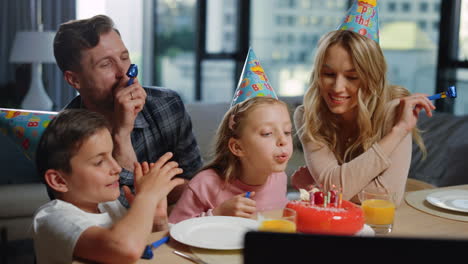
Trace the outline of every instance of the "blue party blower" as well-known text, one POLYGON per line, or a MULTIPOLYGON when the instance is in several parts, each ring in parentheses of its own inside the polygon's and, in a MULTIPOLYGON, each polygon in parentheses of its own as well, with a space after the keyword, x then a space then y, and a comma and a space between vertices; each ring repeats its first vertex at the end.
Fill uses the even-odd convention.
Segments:
POLYGON ((143 259, 152 259, 154 255, 153 254, 152 250, 156 248, 169 241, 169 236, 166 236, 156 241, 151 244, 146 246, 143 253, 141 257, 143 259))
POLYGON ((438 94, 433 95, 428 97, 429 100, 433 100, 447 98, 455 98, 457 97, 457 93, 456 88, 455 86, 449 86, 445 92, 442 92, 438 94))
POLYGON ((128 80, 127 85, 128 86, 132 85, 134 81, 138 74, 138 68, 136 64, 131 64, 126 74, 130 79, 128 80))

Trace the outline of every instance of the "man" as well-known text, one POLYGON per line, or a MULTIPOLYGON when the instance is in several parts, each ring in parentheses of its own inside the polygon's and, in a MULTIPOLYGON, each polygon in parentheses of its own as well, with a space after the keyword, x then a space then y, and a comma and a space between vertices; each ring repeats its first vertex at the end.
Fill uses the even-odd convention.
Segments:
MULTIPOLYGON (((142 87, 136 78, 132 85, 126 86, 129 79, 125 74, 131 64, 129 53, 111 19, 103 14, 88 19, 71 21, 61 25, 54 39, 54 53, 57 63, 64 75, 65 80, 80 93, 64 108, 85 108, 102 114, 112 124, 112 135, 114 143, 113 155, 123 169, 120 175, 120 185, 133 186, 133 178, 134 162, 139 161, 156 162, 165 152, 172 152, 175 160, 183 170, 181 177, 189 180, 201 166, 202 162, 199 149, 192 131, 191 121, 178 94, 174 91, 156 87, 142 87)), ((183 185, 172 191, 168 198, 170 204, 175 203, 183 190, 183 185)), ((128 204, 121 191, 120 201, 128 208, 128 204)))

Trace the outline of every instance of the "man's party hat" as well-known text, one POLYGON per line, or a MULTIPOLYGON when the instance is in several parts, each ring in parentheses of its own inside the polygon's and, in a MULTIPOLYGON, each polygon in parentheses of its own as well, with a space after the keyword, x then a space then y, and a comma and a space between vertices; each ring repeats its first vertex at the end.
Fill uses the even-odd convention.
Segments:
POLYGON ((273 89, 269 83, 267 76, 264 70, 256 56, 252 48, 249 49, 247 56, 241 76, 231 104, 231 107, 250 98, 261 96, 267 96, 278 99, 273 89))
POLYGON ((41 136, 52 119, 56 116, 57 112, 33 111, 0 108, 0 133, 11 139, 22 150, 26 157, 34 161, 35 157, 35 153, 41 136))
POLYGON ((347 15, 337 29, 346 30, 350 30, 356 32, 373 40, 379 43, 379 32, 378 11, 377 0, 356 0, 348 11, 347 15))

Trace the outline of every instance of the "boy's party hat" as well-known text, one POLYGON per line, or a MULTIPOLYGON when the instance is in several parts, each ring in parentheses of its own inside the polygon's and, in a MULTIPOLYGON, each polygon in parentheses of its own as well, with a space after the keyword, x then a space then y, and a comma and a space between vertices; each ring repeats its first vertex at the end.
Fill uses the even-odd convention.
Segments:
POLYGON ((241 76, 231 104, 231 107, 250 98, 260 96, 267 96, 272 97, 278 99, 273 89, 269 83, 267 76, 263 69, 252 48, 249 49, 247 56, 241 76))
POLYGON ((373 40, 379 43, 379 32, 378 11, 377 0, 355 0, 348 12, 342 23, 339 25, 338 29, 345 30, 350 30, 356 32, 373 40))
POLYGON ((26 157, 34 161, 36 149, 42 134, 52 119, 56 116, 57 112, 33 111, 0 108, 0 133, 11 139, 22 150, 26 157))

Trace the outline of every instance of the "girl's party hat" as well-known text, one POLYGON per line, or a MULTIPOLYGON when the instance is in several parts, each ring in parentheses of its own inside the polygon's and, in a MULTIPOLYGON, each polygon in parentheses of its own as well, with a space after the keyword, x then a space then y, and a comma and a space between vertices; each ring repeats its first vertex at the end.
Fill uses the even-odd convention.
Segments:
POLYGON ((34 161, 36 149, 42 134, 52 119, 56 116, 57 112, 33 111, 0 108, 0 133, 6 136, 18 145, 25 155, 28 158, 34 161))
POLYGON ((278 99, 273 89, 269 83, 268 78, 264 70, 256 56, 252 48, 249 49, 247 56, 240 79, 231 104, 231 107, 250 98, 261 96, 267 96, 272 97, 278 99))
POLYGON ((373 40, 379 43, 379 30, 378 13, 377 0, 356 0, 348 11, 347 15, 337 29, 346 30, 350 30, 356 32, 373 40))

